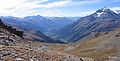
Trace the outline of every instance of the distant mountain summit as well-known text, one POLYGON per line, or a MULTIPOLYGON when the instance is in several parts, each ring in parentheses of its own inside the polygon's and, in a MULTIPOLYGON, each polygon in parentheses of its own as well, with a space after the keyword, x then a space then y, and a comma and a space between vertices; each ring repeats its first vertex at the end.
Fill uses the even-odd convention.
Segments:
POLYGON ((92 14, 81 18, 76 22, 72 24, 67 26, 56 32, 57 36, 56 38, 58 39, 62 39, 61 40, 70 42, 73 41, 71 42, 78 41, 80 39, 82 39, 86 37, 92 33, 95 32, 101 33, 102 32, 107 32, 112 31, 117 28, 120 28, 120 16, 116 13, 107 8, 102 8, 96 11, 96 12, 92 14))
POLYGON ((111 19, 119 19, 120 17, 118 16, 119 15, 109 9, 105 7, 103 8, 102 8, 96 11, 93 15, 96 17, 97 17, 104 19, 108 19, 106 18, 111 19))

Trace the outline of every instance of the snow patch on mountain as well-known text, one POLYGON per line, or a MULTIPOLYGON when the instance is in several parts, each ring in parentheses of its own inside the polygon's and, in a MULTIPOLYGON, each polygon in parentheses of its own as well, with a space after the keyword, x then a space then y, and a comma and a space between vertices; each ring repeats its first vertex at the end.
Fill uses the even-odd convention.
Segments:
POLYGON ((100 12, 96 13, 97 15, 97 17, 99 17, 105 12, 100 12))

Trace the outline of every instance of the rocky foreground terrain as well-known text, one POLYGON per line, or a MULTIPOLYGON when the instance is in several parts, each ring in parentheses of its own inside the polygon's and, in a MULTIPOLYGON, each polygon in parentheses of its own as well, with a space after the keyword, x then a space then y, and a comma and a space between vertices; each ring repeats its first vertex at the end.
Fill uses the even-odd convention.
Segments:
MULTIPOLYGON (((42 43, 33 41, 29 41, 25 39, 18 35, 17 34, 19 33, 13 33, 9 30, 11 29, 4 28, 4 24, 1 22, 2 25, 0 25, 0 61, 96 61, 96 60, 89 58, 88 58, 84 57, 86 58, 74 56, 69 54, 65 54, 61 52, 53 51, 55 50, 50 50, 48 46, 47 47, 47 43, 42 43)), ((13 31, 16 32, 18 31, 13 31)))
POLYGON ((2 34, 0 37, 1 41, 0 39, 0 45, 1 43, 0 48, 0 60, 3 61, 1 60, 6 61, 4 60, 11 61, 16 61, 14 60, 21 61, 81 61, 85 60, 89 61, 93 61, 93 59, 85 58, 87 59, 83 58, 82 58, 71 55, 64 54, 60 52, 52 51, 48 50, 46 46, 45 48, 44 45, 42 43, 29 41, 29 42, 26 41, 21 38, 20 37, 13 34, 11 34, 8 32, 4 30, 0 33, 1 34, 2 34))

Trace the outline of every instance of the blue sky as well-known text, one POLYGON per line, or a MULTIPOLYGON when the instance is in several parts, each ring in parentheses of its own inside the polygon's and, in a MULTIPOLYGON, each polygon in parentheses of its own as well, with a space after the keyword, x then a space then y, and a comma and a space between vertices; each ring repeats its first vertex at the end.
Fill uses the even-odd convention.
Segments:
POLYGON ((114 11, 117 12, 115 11, 120 10, 120 0, 1 0, 0 5, 0 16, 12 16, 19 17, 30 16, 35 15, 50 16, 56 16, 60 17, 67 16, 85 16, 90 14, 103 7, 105 7, 109 8, 114 11))

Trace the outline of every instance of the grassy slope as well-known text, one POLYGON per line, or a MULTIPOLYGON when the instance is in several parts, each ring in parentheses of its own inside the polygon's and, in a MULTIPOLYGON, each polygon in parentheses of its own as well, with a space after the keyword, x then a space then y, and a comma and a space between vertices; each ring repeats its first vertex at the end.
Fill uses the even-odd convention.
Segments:
POLYGON ((118 51, 118 49, 120 49, 119 47, 120 43, 120 36, 116 37, 116 34, 117 36, 120 32, 120 30, 115 30, 117 31, 110 32, 110 33, 103 36, 101 36, 97 38, 91 39, 93 40, 88 40, 77 43, 76 47, 72 50, 70 51, 69 52, 69 53, 77 56, 88 57, 97 59, 101 61, 102 59, 102 61, 108 59, 109 56, 116 56, 118 51))

